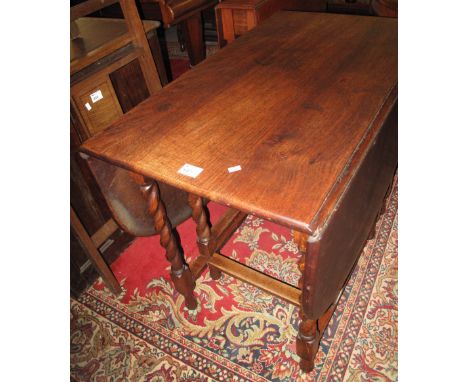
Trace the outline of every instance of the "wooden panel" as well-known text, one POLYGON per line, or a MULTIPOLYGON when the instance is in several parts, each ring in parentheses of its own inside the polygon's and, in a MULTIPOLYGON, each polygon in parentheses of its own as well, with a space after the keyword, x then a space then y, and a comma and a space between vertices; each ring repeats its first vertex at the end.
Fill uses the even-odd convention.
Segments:
POLYGON ((233 9, 232 11, 234 27, 234 32, 236 37, 248 31, 247 18, 247 13, 251 13, 253 11, 249 10, 245 10, 233 9))
POLYGON ((142 49, 142 53, 138 58, 147 87, 150 94, 155 94, 162 87, 154 60, 153 61, 151 50, 149 46, 144 28, 137 9, 133 0, 121 0, 120 3, 125 20, 134 45, 142 49))
POLYGON ((233 15, 233 11, 231 10, 221 10, 222 29, 223 37, 227 42, 232 42, 235 38, 234 24, 233 15))
MULTIPOLYGON (((70 40, 70 55, 71 53, 70 63, 71 73, 74 74, 85 67, 94 63, 109 54, 131 43, 132 39, 124 20, 88 17, 78 19, 73 23, 77 29, 78 37, 70 40)), ((160 23, 156 21, 145 21, 143 24, 146 34, 159 27, 160 23)))
POLYGON ((113 122, 117 120, 122 114, 121 108, 114 91, 110 80, 107 78, 99 82, 94 84, 90 87, 81 86, 77 89, 72 88, 72 95, 74 102, 77 107, 79 112, 82 117, 91 136, 108 127, 113 122), (99 91, 102 93, 103 98, 96 102, 92 102, 91 95, 99 91), (91 109, 87 109, 86 104, 88 104, 91 109))
POLYGON ((75 87, 85 80, 91 80, 96 82, 96 76, 102 79, 109 75, 116 70, 126 65, 139 57, 142 53, 141 48, 136 48, 132 45, 126 45, 126 46, 112 53, 100 60, 78 72, 72 75, 70 79, 70 83, 71 87, 75 87))
POLYGON ((231 42, 234 36, 237 37, 252 29, 257 25, 268 18, 274 13, 280 9, 281 4, 280 0, 226 0, 217 5, 216 10, 219 14, 219 17, 222 21, 222 25, 218 28, 224 32, 219 37, 219 42, 220 46, 224 46, 224 41, 231 42))
POLYGON ((140 67, 136 59, 113 72, 109 75, 113 88, 123 112, 125 113, 150 96, 140 67))
POLYGON ((107 239, 109 237, 119 228, 113 219, 109 219, 105 224, 101 226, 99 230, 91 237, 93 244, 96 248, 99 248, 107 239))
POLYGON ((172 81, 169 58, 166 47, 165 45, 163 54, 163 47, 160 42, 165 44, 164 35, 164 31, 160 28, 147 34, 149 47, 150 47, 151 53, 157 68, 159 77, 162 85, 163 86, 167 85, 171 81, 172 81), (161 40, 159 39, 159 35, 161 35, 161 40))
POLYGON ((70 10, 70 20, 73 21, 81 17, 82 17, 118 2, 120 0, 88 0, 73 6, 70 10))
POLYGON ((258 27, 169 85, 156 97, 152 97, 121 118, 108 130, 86 142, 82 149, 92 155, 108 158, 119 165, 203 197, 311 234, 324 224, 356 170, 354 158, 360 158, 366 151, 383 123, 375 116, 386 112, 387 103, 396 100, 397 76, 397 23, 395 19, 318 13, 278 12, 258 27), (177 172, 186 162, 205 169, 198 177, 192 179, 177 172), (228 174, 227 167, 241 165, 242 171, 228 174))
POLYGON ((255 25, 258 25, 264 21, 275 13, 281 9, 281 4, 282 4, 281 0, 269 0, 262 4, 262 6, 257 8, 255 14, 256 12, 256 18, 257 24, 255 25))
POLYGON ((310 318, 319 318, 334 301, 340 292, 352 268, 359 256, 381 208, 383 199, 393 178, 397 163, 397 105, 394 105, 377 137, 373 141, 368 152, 342 198, 338 203, 335 211, 331 214, 323 235, 317 242, 311 244, 317 247, 317 253, 310 254, 306 260, 306 276, 311 282, 309 289, 304 295, 304 308, 310 318))

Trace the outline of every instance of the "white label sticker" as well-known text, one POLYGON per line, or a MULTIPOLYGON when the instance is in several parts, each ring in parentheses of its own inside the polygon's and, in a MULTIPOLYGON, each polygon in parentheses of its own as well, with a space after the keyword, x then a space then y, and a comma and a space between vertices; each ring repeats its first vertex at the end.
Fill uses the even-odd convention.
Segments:
POLYGON ((89 103, 85 103, 85 106, 88 111, 90 111, 92 108, 90 104, 89 103))
POLYGON ((184 164, 178 171, 180 174, 194 178, 196 178, 203 170, 204 169, 193 165, 188 164, 184 164))
POLYGON ((231 167, 228 168, 228 172, 231 173, 238 171, 242 170, 241 169, 241 166, 239 165, 231 167))
POLYGON ((90 97, 93 103, 94 103, 102 99, 103 97, 101 90, 97 90, 97 91, 91 94, 90 97))

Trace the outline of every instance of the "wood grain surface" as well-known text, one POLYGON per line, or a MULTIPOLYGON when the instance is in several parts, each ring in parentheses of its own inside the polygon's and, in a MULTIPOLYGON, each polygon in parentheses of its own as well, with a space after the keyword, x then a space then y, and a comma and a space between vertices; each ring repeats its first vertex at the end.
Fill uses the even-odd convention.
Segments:
MULTIPOLYGON (((75 21, 77 27, 79 31, 79 37, 70 40, 70 63, 71 73, 73 74, 108 54, 130 43, 132 39, 128 31, 125 21, 121 19, 110 19, 90 17, 83 17, 75 21)), ((156 21, 144 21, 143 26, 146 33, 151 30, 159 27, 160 23, 156 21)))
POLYGON ((147 176, 209 199, 308 233, 318 232, 325 225, 376 136, 397 98, 397 21, 393 19, 347 15, 288 12, 278 12, 263 24, 243 36, 178 79, 122 117, 109 128, 86 142, 83 151, 147 176), (204 168, 203 172, 195 179, 177 173, 185 163, 204 168), (228 173, 227 168, 241 165, 242 171, 228 173))

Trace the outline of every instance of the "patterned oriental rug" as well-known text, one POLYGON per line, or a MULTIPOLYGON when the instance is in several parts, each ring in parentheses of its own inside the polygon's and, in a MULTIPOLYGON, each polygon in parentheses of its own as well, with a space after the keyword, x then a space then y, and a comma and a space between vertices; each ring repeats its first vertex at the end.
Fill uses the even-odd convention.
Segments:
MULTIPOLYGON (((169 267, 159 243, 159 237, 138 238, 111 266, 124 291, 117 298, 109 292, 100 279, 76 300, 71 299, 71 377, 77 381, 303 381, 397 381, 397 176, 386 204, 386 210, 377 222, 375 239, 368 241, 321 342, 314 371, 308 375, 300 371, 295 350, 295 341, 299 322, 298 308, 226 275, 214 282, 207 271, 197 280, 195 292, 199 305, 195 311, 186 310, 180 295, 174 291, 169 276, 169 267)), ((250 215, 223 249, 222 253, 294 285, 300 276, 296 266, 299 256, 291 231, 250 215)), ((195 224, 189 220, 178 227, 185 255, 189 259, 196 255, 195 224)), ((209 209, 213 223, 223 212, 225 208, 210 202, 209 209)))

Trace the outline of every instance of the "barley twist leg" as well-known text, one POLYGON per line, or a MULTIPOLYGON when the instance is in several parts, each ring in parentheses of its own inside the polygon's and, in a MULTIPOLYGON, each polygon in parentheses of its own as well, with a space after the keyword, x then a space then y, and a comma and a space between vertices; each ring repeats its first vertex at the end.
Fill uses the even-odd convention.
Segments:
POLYGON ((152 181, 141 186, 143 191, 147 194, 148 200, 148 207, 149 213, 154 217, 154 226, 156 231, 160 236, 160 241, 161 245, 166 251, 166 259, 171 263, 171 278, 174 284, 176 290, 184 296, 186 305, 188 309, 194 309, 198 306, 193 293, 195 285, 191 271, 185 263, 181 252, 178 246, 173 233, 171 224, 167 217, 166 210, 163 202, 160 198, 159 189, 156 182, 152 181))
MULTIPOLYGON (((207 213, 206 213, 202 198, 192 194, 188 194, 188 200, 189 204, 192 210, 192 217, 196 224, 197 237, 197 241, 199 250, 201 256, 208 257, 212 256, 212 247, 210 246, 211 236, 211 230, 208 221, 207 213)), ((213 280, 218 280, 221 276, 221 272, 216 268, 210 265, 209 264, 210 274, 213 280)))

